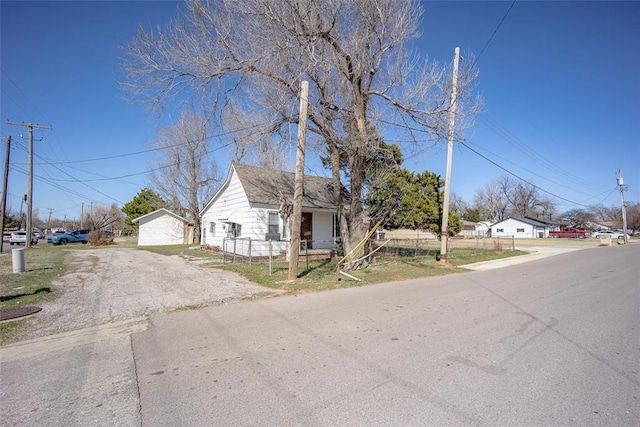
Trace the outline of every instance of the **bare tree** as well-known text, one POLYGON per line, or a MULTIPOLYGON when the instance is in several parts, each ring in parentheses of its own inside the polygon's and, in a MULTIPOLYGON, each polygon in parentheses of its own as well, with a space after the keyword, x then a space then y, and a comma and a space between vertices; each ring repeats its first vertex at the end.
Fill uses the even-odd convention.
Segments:
POLYGON ((453 191, 450 196, 450 206, 462 217, 464 217, 466 213, 470 208, 469 204, 460 196, 453 191))
POLYGON ((628 230, 635 233, 640 232, 640 203, 627 202, 626 210, 628 230))
POLYGON ((620 206, 611 206, 607 207, 601 204, 599 205, 590 206, 589 211, 593 213, 597 220, 606 221, 622 221, 622 214, 620 206))
POLYGON ((200 243, 200 211, 206 202, 213 196, 214 186, 219 179, 217 165, 208 145, 208 121, 190 109, 184 111, 179 121, 171 128, 166 128, 162 130, 158 139, 151 145, 157 150, 155 164, 150 173, 150 179, 157 193, 168 201, 173 211, 193 221, 195 230, 194 237, 194 243, 200 243))
POLYGON ((274 119, 268 115, 267 111, 261 108, 257 109, 241 108, 235 105, 231 105, 222 112, 222 124, 224 128, 226 138, 232 141, 231 146, 233 150, 232 161, 277 170, 286 170, 286 161, 289 156, 288 152, 291 146, 290 141, 280 135, 274 139, 273 134, 273 129, 269 128, 274 119))
POLYGON ((503 175, 475 192, 474 207, 480 210, 483 216, 495 222, 505 219, 508 215, 524 217, 546 217, 551 214, 555 213, 556 207, 554 201, 545 195, 533 184, 517 180, 508 175, 503 175))
POLYGON ((101 230, 110 231, 121 230, 124 225, 124 213, 118 208, 116 204, 113 204, 109 207, 97 205, 93 206, 89 211, 84 214, 83 222, 89 230, 101 230))
POLYGON ((480 211, 482 218, 483 218, 492 222, 497 222, 506 219, 508 210, 508 201, 495 182, 492 182, 477 190, 474 197, 474 207, 480 211))
MULTIPOLYGON (((418 0, 219 0, 212 2, 201 0, 187 0, 183 13, 167 28, 150 31, 141 29, 136 38, 126 49, 123 67, 128 80, 124 84, 136 98, 145 97, 158 107, 177 93, 211 97, 219 112, 233 104, 270 111, 269 129, 275 134, 296 121, 300 82, 305 79, 310 82, 308 129, 321 141, 324 153, 330 160, 334 191, 345 251, 349 252, 364 236, 368 228, 363 211, 362 197, 366 157, 379 148, 379 135, 385 126, 394 126, 394 130, 415 141, 444 140, 447 134, 451 87, 451 69, 418 56, 407 47, 409 41, 419 36, 422 7, 418 0), (349 201, 343 200, 341 190, 343 183, 350 192, 349 201)), ((457 121, 462 125, 478 105, 469 96, 472 83, 478 75, 471 60, 466 60, 459 71, 457 121)))
POLYGON ((571 226, 579 228, 584 229, 588 227, 590 223, 592 223, 594 219, 593 214, 583 209, 571 209, 561 214, 560 218, 570 223, 571 226))

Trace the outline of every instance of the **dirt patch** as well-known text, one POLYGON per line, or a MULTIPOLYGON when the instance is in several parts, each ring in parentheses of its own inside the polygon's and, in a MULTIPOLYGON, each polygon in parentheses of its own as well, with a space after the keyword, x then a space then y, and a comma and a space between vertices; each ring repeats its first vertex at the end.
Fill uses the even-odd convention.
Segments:
POLYGON ((177 256, 168 256, 127 248, 103 248, 86 250, 72 250, 65 267, 66 273, 51 284, 53 291, 61 294, 56 300, 40 304, 43 311, 26 320, 24 331, 18 339, 28 339, 115 322, 152 314, 171 311, 185 307, 198 307, 228 303, 244 299, 276 295, 278 291, 259 286, 234 273, 200 266, 177 256))

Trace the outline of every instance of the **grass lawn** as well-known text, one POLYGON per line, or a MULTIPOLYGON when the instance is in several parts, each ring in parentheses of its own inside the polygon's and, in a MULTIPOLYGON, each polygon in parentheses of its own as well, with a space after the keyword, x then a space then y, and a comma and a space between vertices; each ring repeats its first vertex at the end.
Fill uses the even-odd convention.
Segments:
MULTIPOLYGON (((13 273, 13 264, 12 249, 18 248, 17 246, 3 245, 3 251, 0 255, 0 308, 12 308, 37 305, 41 301, 56 297, 50 284, 54 279, 63 273, 64 252, 58 247, 48 244, 42 240, 38 245, 34 245, 31 249, 24 249, 25 273, 13 273)), ((19 322, 0 323, 0 338, 12 333, 19 326, 19 322)))
POLYGON ((288 281, 288 264, 283 261, 275 263, 270 276, 267 262, 252 263, 252 265, 242 264, 225 264, 222 268, 236 272, 263 286, 294 292, 312 292, 347 287, 443 275, 468 271, 458 266, 472 263, 526 254, 521 251, 500 252, 492 251, 480 251, 468 249, 461 249, 449 253, 449 264, 444 264, 436 261, 435 256, 403 257, 378 257, 365 269, 346 272, 360 280, 354 280, 336 272, 336 266, 337 260, 321 263, 310 263, 308 270, 305 263, 299 264, 299 278, 294 281, 288 281))
POLYGON ((468 271, 458 266, 484 261, 522 255, 528 253, 523 251, 500 251, 471 248, 457 248, 449 252, 449 264, 445 265, 436 261, 435 257, 439 251, 416 257, 379 256, 365 269, 347 272, 361 280, 354 280, 336 272, 336 260, 321 262, 310 262, 307 270, 307 263, 300 262, 298 280, 288 281, 288 262, 283 259, 273 259, 271 267, 271 275, 269 271, 269 261, 264 259, 253 259, 251 263, 223 263, 220 253, 183 246, 157 246, 140 248, 165 255, 178 255, 190 259, 201 259, 206 262, 202 266, 222 269, 235 272, 262 286, 293 292, 313 292, 331 289, 435 276, 468 271))
MULTIPOLYGON (((299 278, 294 281, 288 281, 288 262, 282 259, 273 260, 270 275, 268 260, 255 260, 251 263, 223 263, 220 253, 184 245, 141 247, 135 246, 135 239, 118 240, 117 247, 134 248, 170 256, 178 255, 192 261, 197 260, 202 267, 217 268, 237 272, 252 281, 263 286, 290 292, 313 292, 339 288, 449 274, 466 271, 458 266, 476 262, 521 255, 526 253, 521 251, 503 251, 468 249, 456 249, 449 252, 449 265, 443 265, 435 260, 435 252, 423 256, 411 257, 379 256, 366 269, 347 272, 361 280, 353 280, 336 272, 336 259, 329 262, 310 262, 307 269, 307 263, 299 263, 299 278)), ((54 280, 65 273, 65 256, 69 253, 67 249, 79 250, 101 248, 89 245, 55 246, 42 241, 28 250, 24 249, 25 265, 25 273, 13 273, 12 251, 15 247, 4 245, 4 252, 0 253, 0 309, 30 306, 34 306, 57 297, 58 291, 52 285, 54 280)), ((0 345, 18 331, 22 322, 18 321, 0 323, 0 345)))

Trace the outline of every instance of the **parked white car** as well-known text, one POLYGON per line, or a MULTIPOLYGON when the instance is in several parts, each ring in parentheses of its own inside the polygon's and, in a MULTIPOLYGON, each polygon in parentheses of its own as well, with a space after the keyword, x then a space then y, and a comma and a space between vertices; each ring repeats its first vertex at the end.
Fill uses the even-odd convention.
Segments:
MULTIPOLYGON (((19 244, 26 244, 27 238, 27 231, 25 230, 19 230, 11 233, 11 236, 9 241, 10 245, 19 244)), ((32 232, 31 240, 31 244, 37 244, 38 242, 38 236, 33 233, 32 232)))
MULTIPOLYGON (((611 230, 596 230, 591 233, 591 237, 595 238, 599 238, 602 236, 607 236, 607 235, 611 236, 612 241, 616 239, 620 240, 624 240, 624 233, 619 231, 611 230)), ((630 237, 627 233, 627 241, 630 237)))

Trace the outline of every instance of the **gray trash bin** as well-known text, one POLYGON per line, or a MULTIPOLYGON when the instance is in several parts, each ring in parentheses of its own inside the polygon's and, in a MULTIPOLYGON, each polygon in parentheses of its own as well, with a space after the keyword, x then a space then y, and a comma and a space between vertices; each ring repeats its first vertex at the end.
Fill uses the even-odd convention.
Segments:
POLYGON ((16 249, 12 249, 12 253, 13 273, 21 273, 25 271, 25 267, 24 248, 18 248, 16 249))

